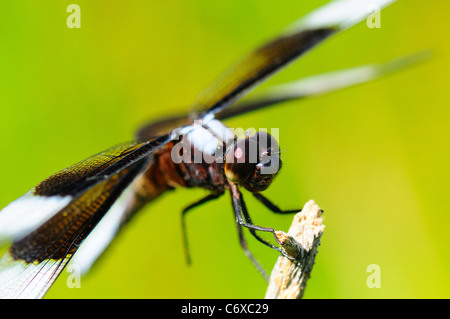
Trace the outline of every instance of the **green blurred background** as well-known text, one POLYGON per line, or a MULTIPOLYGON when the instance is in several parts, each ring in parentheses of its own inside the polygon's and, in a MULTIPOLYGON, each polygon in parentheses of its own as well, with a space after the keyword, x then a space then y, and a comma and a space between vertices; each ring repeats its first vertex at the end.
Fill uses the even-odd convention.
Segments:
MULTIPOLYGON (((315 74, 375 62, 383 62, 426 49, 433 49, 433 58, 427 62, 389 77, 328 95, 246 115, 226 122, 231 127, 279 128, 284 168, 266 195, 284 209, 302 207, 307 200, 314 199, 324 210, 326 229, 304 298, 450 298, 449 197, 449 118, 450 26, 448 1, 399 1, 381 13, 381 29, 369 29, 364 23, 332 38, 266 83, 261 88, 315 74), (367 268, 372 263, 381 267, 381 288, 367 288, 367 268)), ((76 1, 81 9, 81 29, 69 29, 66 24, 68 1, 20 1, 1 1, 0 8, 0 134, 2 141, 0 164, 0 207, 5 206, 52 173, 118 143, 130 140, 136 128, 147 120, 187 108, 199 92, 232 62, 300 17, 328 1, 269 0, 187 1, 76 1)), ((133 220, 93 271, 81 280, 81 288, 67 289, 65 270, 46 298, 263 298, 267 285, 239 247, 229 196, 197 209, 187 219, 193 265, 186 267, 181 243, 180 212, 184 207, 205 195, 205 191, 182 189, 162 197, 133 220)), ((245 196, 255 224, 287 230, 293 216, 274 215, 249 196, 245 196)), ((273 267, 277 254, 248 237, 250 248, 268 271, 273 267)))

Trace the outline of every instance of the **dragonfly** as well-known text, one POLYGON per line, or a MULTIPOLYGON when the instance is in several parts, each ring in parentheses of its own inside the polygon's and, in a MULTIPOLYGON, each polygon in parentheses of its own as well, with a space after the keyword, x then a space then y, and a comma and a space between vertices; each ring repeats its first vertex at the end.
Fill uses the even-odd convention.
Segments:
POLYGON ((243 191, 248 192, 274 213, 292 213, 300 210, 283 210, 261 193, 269 187, 281 169, 281 157, 277 140, 271 133, 261 131, 239 137, 222 121, 253 111, 338 90, 375 79, 410 64, 408 57, 380 64, 371 64, 314 76, 277 86, 250 98, 244 98, 250 91, 295 60, 333 35, 365 20, 373 13, 374 8, 383 9, 396 0, 335 0, 306 15, 275 38, 265 43, 240 60, 201 93, 193 104, 192 112, 177 114, 149 123, 138 130, 133 141, 117 145, 77 163, 50 176, 0 211, 0 244, 9 245, 0 260, 0 298, 42 298, 70 261, 88 270, 130 220, 150 202, 171 190, 183 188, 202 188, 209 191, 209 195, 186 207, 182 212, 182 228, 186 259, 190 262, 185 227, 185 217, 192 209, 229 193, 237 227, 240 245, 253 263, 260 268, 247 246, 242 232, 247 229, 258 241, 283 254, 278 245, 263 238, 262 233, 275 233, 273 228, 254 224, 243 200, 243 191), (202 154, 198 159, 194 154, 202 154))

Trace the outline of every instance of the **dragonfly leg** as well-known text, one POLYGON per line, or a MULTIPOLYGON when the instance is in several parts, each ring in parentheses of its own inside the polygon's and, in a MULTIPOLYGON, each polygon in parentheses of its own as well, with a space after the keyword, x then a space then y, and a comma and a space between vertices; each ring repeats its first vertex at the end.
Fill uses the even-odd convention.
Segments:
POLYGON ((301 211, 301 209, 293 210, 283 210, 274 204, 268 199, 266 197, 259 193, 253 193, 254 197, 256 198, 269 209, 273 212, 275 213, 282 214, 286 214, 297 213, 301 211))
POLYGON ((191 259, 190 257, 188 241, 186 229, 186 224, 185 220, 186 214, 194 208, 195 208, 209 201, 216 199, 222 195, 223 194, 211 194, 190 205, 183 209, 181 216, 182 232, 183 245, 186 262, 189 265, 191 265, 191 259))
MULTIPOLYGON (((276 213, 282 214, 286 214, 297 213, 302 211, 302 209, 290 210, 282 210, 277 206, 274 204, 267 198, 261 194, 259 193, 253 193, 254 197, 256 198, 263 204, 273 212, 276 213)), ((325 211, 321 209, 322 214, 325 211)))
POLYGON ((279 252, 285 257, 293 261, 296 259, 292 257, 285 253, 285 251, 278 247, 277 247, 263 239, 255 232, 258 231, 271 232, 274 236, 277 241, 278 244, 280 244, 275 234, 275 230, 272 228, 264 227, 253 224, 247 210, 246 209, 244 205, 242 210, 245 221, 244 223, 241 218, 240 224, 244 227, 248 228, 250 232, 256 239, 264 244, 269 247, 279 252))
POLYGON ((236 223, 238 232, 240 245, 243 249, 245 254, 251 261, 264 278, 268 283, 269 279, 269 278, 266 272, 263 268, 255 258, 248 248, 242 229, 242 226, 236 223))
POLYGON ((296 260, 285 253, 281 248, 277 247, 259 236, 256 231, 269 232, 273 234, 278 243, 279 243, 275 235, 275 230, 272 228, 259 226, 252 223, 251 219, 246 208, 241 192, 238 190, 236 185, 232 184, 231 183, 230 187, 232 195, 232 201, 235 214, 236 222, 239 226, 247 228, 254 237, 259 241, 265 245, 277 251, 287 258, 291 260, 296 260))

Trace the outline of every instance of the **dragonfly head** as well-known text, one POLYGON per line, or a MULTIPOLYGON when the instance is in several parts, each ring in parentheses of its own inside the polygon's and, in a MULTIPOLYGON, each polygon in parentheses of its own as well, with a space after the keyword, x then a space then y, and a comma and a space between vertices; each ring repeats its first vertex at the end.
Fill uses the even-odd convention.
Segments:
POLYGON ((228 148, 224 167, 226 176, 230 182, 241 185, 252 192, 257 192, 265 190, 269 186, 281 167, 281 162, 278 143, 275 138, 265 131, 260 131, 255 134, 246 138, 239 140, 228 148))

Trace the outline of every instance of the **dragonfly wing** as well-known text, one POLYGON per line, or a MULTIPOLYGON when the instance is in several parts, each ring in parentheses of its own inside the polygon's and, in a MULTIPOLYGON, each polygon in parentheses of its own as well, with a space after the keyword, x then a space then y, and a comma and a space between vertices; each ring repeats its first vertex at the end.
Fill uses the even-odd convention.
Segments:
POLYGON ((137 211, 142 208, 143 204, 136 195, 133 183, 128 188, 113 205, 84 242, 73 258, 71 262, 79 268, 82 274, 86 274, 103 254, 117 236, 120 231, 132 216, 134 216, 137 211))
POLYGON ((147 123, 137 130, 136 134, 136 138, 140 140, 143 139, 150 139, 161 135, 170 133, 173 130, 179 127, 183 127, 193 122, 189 115, 183 114, 178 114, 170 117, 165 118, 147 123))
POLYGON ((193 116, 197 118, 211 113, 215 114, 232 104, 261 82, 332 35, 353 25, 367 18, 377 8, 383 8, 396 0, 336 0, 307 15, 296 23, 284 33, 277 38, 263 45, 249 55, 239 61, 200 94, 194 104, 196 111, 193 116))
POLYGON ((76 198, 68 205, 36 229, 21 239, 14 241, 0 261, 0 296, 4 298, 38 298, 42 297, 60 273, 89 233, 96 225, 128 184, 135 177, 138 167, 134 166, 125 170, 98 184, 76 198))
POLYGON ((125 190, 145 168, 153 151, 163 145, 169 140, 169 136, 163 136, 150 141, 123 144, 96 155, 53 175, 34 188, 18 201, 23 203, 7 206, 0 214, 0 221, 8 221, 10 225, 2 226, 4 231, 12 237, 13 242, 0 260, 0 298, 38 298, 42 297, 86 238, 125 190), (15 226, 13 213, 17 213, 17 217, 30 216, 37 212, 42 213, 32 226, 22 227, 15 226), (25 204, 27 200, 31 201, 33 196, 45 201, 43 206, 35 205, 31 208, 25 204), (68 203, 50 205, 46 202, 56 198, 63 198, 68 203), (35 211, 36 206, 41 210, 35 211))
POLYGON ((80 194, 124 169, 152 152, 170 139, 167 134, 154 139, 141 142, 131 142, 118 145, 71 166, 50 176, 24 195, 4 208, 0 213, 0 243, 11 239, 15 240, 24 236, 47 220, 67 205, 80 194))
POLYGON ((365 65, 349 69, 341 70, 313 76, 273 87, 261 93, 242 100, 221 111, 215 115, 217 119, 224 120, 239 115, 264 108, 272 105, 315 96, 332 92, 376 79, 398 71, 420 62, 429 57, 429 52, 422 52, 416 54, 385 63, 381 64, 373 64, 365 65))

